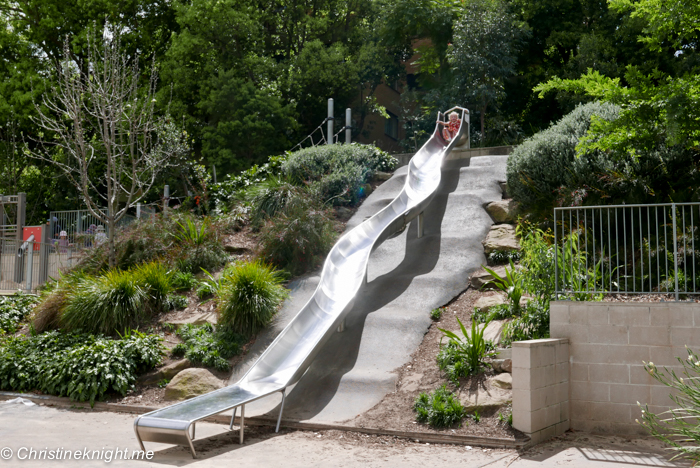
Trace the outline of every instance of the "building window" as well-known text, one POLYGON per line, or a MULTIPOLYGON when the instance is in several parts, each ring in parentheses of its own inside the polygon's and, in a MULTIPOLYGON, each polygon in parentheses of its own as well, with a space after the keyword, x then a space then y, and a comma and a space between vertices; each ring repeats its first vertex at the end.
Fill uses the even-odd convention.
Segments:
POLYGON ((398 117, 390 112, 388 112, 389 118, 385 119, 385 134, 394 139, 398 141, 398 134, 399 124, 398 117))

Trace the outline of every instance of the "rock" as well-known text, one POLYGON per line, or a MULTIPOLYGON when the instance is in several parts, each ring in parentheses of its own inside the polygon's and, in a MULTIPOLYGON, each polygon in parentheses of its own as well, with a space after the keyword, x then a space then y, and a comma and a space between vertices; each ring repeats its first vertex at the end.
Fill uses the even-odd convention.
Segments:
POLYGON ((492 202, 486 205, 486 210, 496 223, 512 223, 516 221, 517 203, 511 199, 509 200, 501 200, 492 202))
POLYGON ((224 245, 224 250, 228 253, 229 253, 237 255, 240 255, 251 252, 249 251, 251 250, 246 247, 237 246, 233 245, 224 245))
POLYGON ((503 389, 512 389, 512 377, 510 373, 502 373, 489 378, 488 382, 490 383, 492 387, 497 387, 503 389))
POLYGON ((507 299, 505 296, 498 294, 500 295, 483 296, 479 298, 476 302, 474 306, 478 311, 486 313, 493 307, 498 305, 505 304, 509 301, 507 299))
MULTIPOLYGON (((482 269, 473 274, 471 280, 471 284, 475 289, 480 289, 495 278, 485 270, 482 269)), ((490 268, 497 274, 501 277, 505 277, 505 266, 495 266, 497 267, 490 268)), ((488 285, 483 289, 495 289, 494 285, 488 285)))
POLYGON ((186 324, 201 325, 208 323, 215 325, 217 324, 217 320, 218 318, 216 312, 206 312, 197 314, 185 319, 177 320, 170 320, 166 322, 174 326, 178 329, 186 324))
POLYGON ((353 210, 349 209, 350 208, 340 206, 335 209, 336 210, 336 214, 339 218, 344 219, 349 219, 353 214, 353 210))
POLYGON ((512 373, 512 360, 509 358, 505 359, 495 359, 491 361, 492 366, 495 372, 502 373, 512 373))
POLYGON ((412 392, 418 390, 420 381, 423 377, 423 374, 410 374, 412 375, 405 376, 401 385, 399 389, 400 392, 412 392))
POLYGON ((484 247, 484 251, 487 255, 496 250, 505 251, 511 251, 520 250, 520 244, 516 237, 514 226, 506 224, 492 226, 486 238, 482 243, 484 247))
POLYGON ((506 199, 510 197, 509 196, 507 190, 507 182, 505 181, 498 181, 499 185, 502 191, 502 198, 506 199))
POLYGON ((174 362, 168 365, 150 372, 141 376, 137 379, 137 383, 144 385, 154 385, 165 379, 170 380, 181 371, 192 366, 188 359, 183 359, 174 362))
POLYGON ((492 320, 489 324, 484 331, 484 339, 492 341, 496 345, 500 344, 503 330, 508 320, 492 320))
POLYGON ((192 398, 224 387, 222 382, 208 370, 200 368, 190 368, 181 371, 176 375, 166 387, 164 398, 167 401, 182 400, 192 398))
POLYGON ((368 183, 365 184, 361 186, 361 190, 362 196, 367 197, 371 194, 373 190, 371 185, 368 183))
POLYGON ((503 389, 497 387, 487 388, 480 387, 476 390, 463 389, 459 395, 459 399, 467 413, 471 413, 478 409, 480 413, 485 410, 494 410, 506 405, 512 401, 512 391, 503 389))
POLYGON ((385 172, 380 171, 376 171, 373 176, 373 179, 377 181, 384 181, 389 180, 392 176, 393 174, 385 172))

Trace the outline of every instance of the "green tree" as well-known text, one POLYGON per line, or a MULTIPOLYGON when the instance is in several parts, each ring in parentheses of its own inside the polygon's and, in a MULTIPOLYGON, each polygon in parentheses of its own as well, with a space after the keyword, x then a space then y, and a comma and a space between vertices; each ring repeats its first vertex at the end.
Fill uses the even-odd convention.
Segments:
POLYGON ((461 16, 454 26, 453 44, 448 53, 448 58, 453 70, 455 88, 453 95, 461 104, 477 109, 480 115, 480 124, 481 138, 485 140, 486 134, 485 124, 487 109, 491 107, 497 109, 498 103, 504 96, 504 81, 515 74, 518 48, 521 40, 526 33, 522 25, 518 24, 514 15, 508 11, 507 5, 502 0, 472 0, 465 5, 461 16))

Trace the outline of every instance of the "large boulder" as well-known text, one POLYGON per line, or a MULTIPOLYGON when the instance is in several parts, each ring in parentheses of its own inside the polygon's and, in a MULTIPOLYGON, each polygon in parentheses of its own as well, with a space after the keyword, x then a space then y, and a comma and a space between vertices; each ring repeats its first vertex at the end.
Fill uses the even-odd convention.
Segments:
POLYGON ((484 251, 487 255, 494 251, 519 251, 521 247, 517 239, 514 226, 506 224, 502 224, 492 226, 486 238, 482 243, 484 247, 484 251))
POLYGON ((463 388, 459 394, 459 399, 465 410, 469 413, 471 413, 477 410, 481 413, 483 411, 495 410, 509 404, 512 400, 512 390, 508 390, 496 387, 485 388, 480 386, 474 390, 463 388))
POLYGON ((516 221, 517 209, 517 203, 511 199, 509 200, 500 200, 492 202, 486 205, 486 210, 496 223, 513 223, 516 221))
POLYGON ((223 388, 224 384, 208 370, 200 368, 190 368, 182 371, 177 374, 166 387, 164 397, 165 401, 183 400, 191 398, 223 388))
POLYGON ((183 370, 192 366, 188 359, 182 359, 169 364, 159 369, 150 372, 139 377, 137 383, 144 385, 154 385, 164 380, 169 380, 183 370))
POLYGON ((496 387, 507 390, 512 389, 512 377, 510 373, 502 373, 494 376, 488 379, 488 383, 493 387, 496 387))
POLYGON ((196 314, 191 316, 184 319, 176 320, 167 320, 166 322, 171 325, 178 329, 186 324, 199 325, 203 325, 208 323, 216 326, 218 317, 216 313, 212 311, 210 312, 205 312, 196 314))

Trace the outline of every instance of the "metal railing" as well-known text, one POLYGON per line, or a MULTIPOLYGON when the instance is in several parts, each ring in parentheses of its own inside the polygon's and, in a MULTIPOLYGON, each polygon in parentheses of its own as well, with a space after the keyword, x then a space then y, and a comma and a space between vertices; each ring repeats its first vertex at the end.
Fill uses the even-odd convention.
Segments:
POLYGON ((554 208, 555 295, 560 295, 588 298, 592 295, 611 294, 635 295, 642 294, 668 295, 677 300, 682 296, 700 294, 700 254, 696 252, 696 241, 700 249, 700 233, 695 225, 700 219, 700 203, 671 203, 665 204, 599 206, 554 208))
POLYGON ((73 267, 80 259, 84 251, 73 246, 63 245, 56 243, 48 243, 35 242, 32 235, 29 241, 19 241, 12 239, 0 239, 0 291, 34 291, 51 278, 58 278, 61 273, 73 267))
MULTIPOLYGON (((67 211, 54 211, 50 212, 49 221, 49 237, 54 240, 59 241, 61 232, 65 231, 67 235, 67 242, 73 246, 84 248, 91 248, 96 242, 99 244, 104 236, 98 233, 102 232, 106 234, 106 226, 87 210, 71 210, 67 211)), ((126 215, 117 222, 117 228, 122 228, 128 226, 137 219, 136 216, 126 215)), ((106 214, 106 209, 101 210, 106 214)))

